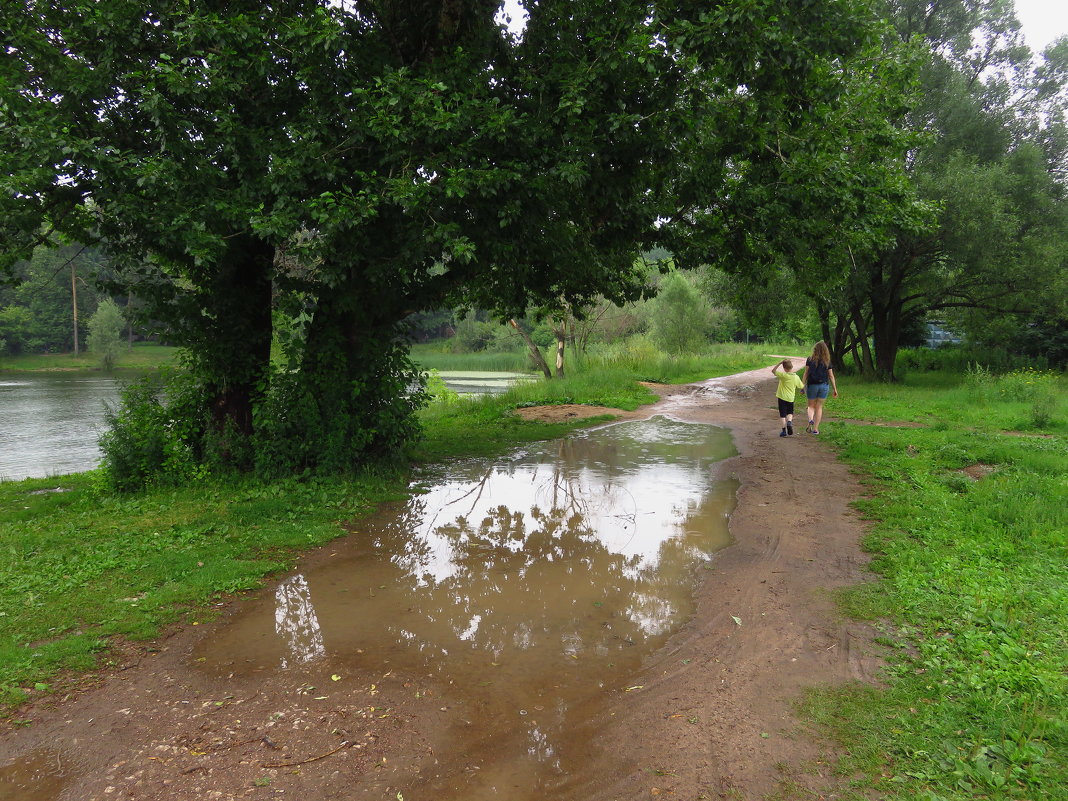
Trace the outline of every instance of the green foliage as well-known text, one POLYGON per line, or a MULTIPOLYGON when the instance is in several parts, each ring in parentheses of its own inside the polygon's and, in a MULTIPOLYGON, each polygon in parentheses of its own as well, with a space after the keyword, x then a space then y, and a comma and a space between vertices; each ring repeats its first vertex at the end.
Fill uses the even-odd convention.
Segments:
POLYGON ((98 356, 104 369, 110 371, 115 365, 122 347, 121 332, 124 323, 122 313, 118 306, 110 299, 105 299, 98 306, 97 310, 89 320, 87 344, 88 350, 98 356))
POLYGON ((424 374, 410 361, 405 344, 395 338, 391 344, 371 339, 361 342, 358 366, 345 354, 322 349, 319 362, 306 362, 300 371, 278 371, 272 377, 268 391, 254 409, 255 433, 249 440, 255 469, 260 475, 273 477, 298 474, 348 472, 371 461, 396 459, 419 431, 416 411, 428 400, 424 390, 424 374))
MULTIPOLYGON (((207 416, 219 457, 242 469, 332 469, 373 457, 414 431, 405 372, 373 356, 374 347, 391 352, 397 322, 426 309, 483 307, 503 319, 536 307, 547 311, 637 299, 646 291, 647 271, 635 254, 665 243, 690 255, 739 251, 739 224, 767 200, 819 191, 818 206, 854 217, 869 195, 883 194, 866 165, 884 163, 882 106, 839 113, 838 97, 851 85, 853 57, 874 47, 868 7, 853 0, 711 5, 638 1, 530 4, 526 32, 514 36, 496 21, 496 5, 461 1, 446 15, 433 3, 369 15, 353 4, 307 0, 275 5, 248 1, 144 7, 115 0, 72 0, 64 4, 0 5, 9 66, 0 85, 0 219, 4 264, 29 253, 45 222, 77 241, 106 241, 120 271, 110 288, 132 292, 187 356, 204 395, 194 428, 207 416), (292 352, 287 354, 299 375, 271 374, 271 350, 280 310, 292 352), (839 156, 834 171, 805 155, 799 170, 788 160, 810 150, 839 156), (277 457, 255 442, 277 444, 277 457)), ((871 93, 893 106, 900 93, 883 81, 871 93)), ((779 201, 767 216, 783 219, 779 201)))
POLYGON ((24 307, 16 306, 8 306, 0 309, 0 354, 9 355, 20 355, 29 343, 32 318, 30 310, 24 307))
POLYGON ((430 370, 427 376, 425 390, 431 401, 439 404, 450 405, 459 401, 460 397, 458 393, 448 387, 445 381, 437 370, 430 370))
MULTIPOLYGON (((830 292, 823 286, 811 292, 837 354, 870 342, 875 356, 858 355, 858 369, 889 381, 896 377, 896 355, 911 330, 931 312, 950 317, 954 326, 984 346, 1002 347, 1008 342, 1024 340, 1034 321, 1062 319, 1068 293, 1064 279, 1068 246, 1068 206, 1065 202, 1064 169, 1068 155, 1061 125, 1047 122, 1062 119, 1068 105, 1063 66, 1054 52, 1035 60, 1021 42, 1011 4, 961 0, 933 5, 908 0, 884 4, 899 38, 921 48, 920 88, 912 107, 888 118, 905 134, 915 134, 913 147, 898 157, 910 163, 902 190, 918 213, 890 221, 889 237, 866 248, 837 249, 831 260, 841 268, 830 292)), ((1048 351, 1032 340, 1028 352, 1035 356, 1048 351)))
POLYGON ((1068 732, 1062 715, 1068 699, 1063 631, 1068 627, 1068 576, 1065 572, 1068 508, 1063 501, 1068 464, 1067 427, 1052 421, 1053 438, 1011 436, 1002 432, 1018 423, 1036 386, 1050 387, 1061 414, 1068 406, 1068 389, 1063 380, 1021 370, 997 378, 978 368, 970 376, 929 373, 910 375, 907 387, 855 382, 839 400, 844 415, 883 420, 899 419, 903 410, 921 410, 929 425, 919 428, 831 425, 826 430, 843 457, 867 476, 872 495, 858 504, 875 523, 864 545, 874 554, 872 568, 882 580, 846 592, 848 608, 882 618, 890 649, 884 689, 821 690, 806 703, 810 713, 836 734, 848 754, 840 770, 863 772, 869 785, 887 799, 937 798, 956 801, 974 798, 1054 799, 1068 783, 1068 732), (977 381, 994 387, 984 408, 972 409, 971 398, 977 381), (973 477, 960 471, 978 465, 985 467, 973 477))
POLYGON ((671 355, 696 352, 708 343, 711 311, 707 302, 682 273, 675 272, 667 275, 661 282, 656 298, 649 303, 650 327, 650 336, 659 348, 671 355))
POLYGON ((187 372, 153 375, 133 382, 122 391, 118 408, 108 408, 105 414, 106 430, 100 441, 102 456, 101 472, 106 486, 119 492, 130 492, 154 486, 175 486, 203 477, 205 469, 201 459, 207 421, 198 415, 203 408, 203 390, 187 372))

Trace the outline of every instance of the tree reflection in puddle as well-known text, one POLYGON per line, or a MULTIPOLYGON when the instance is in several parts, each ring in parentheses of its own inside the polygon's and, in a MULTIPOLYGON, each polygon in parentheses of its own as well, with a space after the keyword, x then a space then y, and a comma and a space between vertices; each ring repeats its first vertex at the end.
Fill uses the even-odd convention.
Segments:
POLYGON ((306 578, 301 573, 282 581, 275 591, 276 606, 275 611, 275 630, 287 643, 287 657, 283 657, 281 667, 286 668, 297 664, 310 662, 326 654, 322 633, 311 599, 311 595, 306 578))
POLYGON ((658 418, 612 426, 526 450, 499 462, 472 461, 451 465, 440 478, 424 481, 425 491, 357 523, 332 560, 283 582, 275 596, 273 633, 262 625, 267 609, 254 604, 200 652, 206 668, 236 673, 303 664, 320 657, 372 670, 386 666, 396 673, 436 677, 454 696, 447 703, 469 705, 467 717, 480 723, 457 733, 449 746, 482 769, 475 774, 458 770, 417 788, 419 797, 498 797, 496 788, 520 786, 533 797, 566 781, 575 760, 584 760, 590 735, 585 722, 606 690, 624 687, 640 667, 641 661, 692 613, 697 568, 728 543, 727 522, 734 503, 734 483, 712 481, 712 465, 734 453, 726 429, 658 418))

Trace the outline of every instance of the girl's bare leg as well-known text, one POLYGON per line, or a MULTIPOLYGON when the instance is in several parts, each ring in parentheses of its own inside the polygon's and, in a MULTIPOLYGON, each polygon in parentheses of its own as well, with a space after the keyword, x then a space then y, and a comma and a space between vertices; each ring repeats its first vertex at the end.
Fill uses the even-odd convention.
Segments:
POLYGON ((813 422, 813 430, 818 432, 823 414, 823 408, 824 400, 818 398, 813 400, 812 417, 810 418, 813 422))

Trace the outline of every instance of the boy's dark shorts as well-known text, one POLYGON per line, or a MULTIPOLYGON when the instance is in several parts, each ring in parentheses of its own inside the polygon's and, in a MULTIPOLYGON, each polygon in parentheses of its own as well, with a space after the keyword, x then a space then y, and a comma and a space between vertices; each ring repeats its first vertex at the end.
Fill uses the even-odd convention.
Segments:
POLYGON ((779 416, 784 417, 794 414, 794 401, 787 401, 777 398, 778 404, 779 416))

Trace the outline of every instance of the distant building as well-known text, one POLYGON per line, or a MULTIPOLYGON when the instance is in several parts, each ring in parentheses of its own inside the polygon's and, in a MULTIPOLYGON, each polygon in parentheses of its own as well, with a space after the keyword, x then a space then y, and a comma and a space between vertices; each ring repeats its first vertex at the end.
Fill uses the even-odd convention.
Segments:
POLYGON ((936 348, 950 344, 958 344, 962 342, 962 337, 956 332, 946 328, 942 322, 938 321, 934 321, 926 323, 927 336, 926 337, 926 345, 930 348, 936 348))

